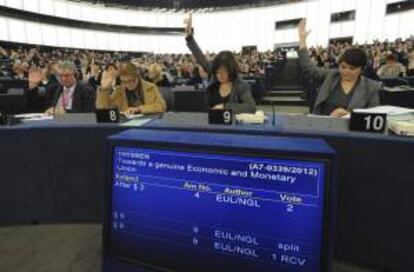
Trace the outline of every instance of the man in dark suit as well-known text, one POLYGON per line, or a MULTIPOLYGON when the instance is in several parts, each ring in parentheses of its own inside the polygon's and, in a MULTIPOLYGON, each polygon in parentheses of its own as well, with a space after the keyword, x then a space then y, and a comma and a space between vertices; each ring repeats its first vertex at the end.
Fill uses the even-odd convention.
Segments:
POLYGON ((39 93, 41 92, 38 87, 41 79, 37 71, 32 71, 29 75, 29 89, 26 93, 27 107, 29 109, 37 109, 41 111, 45 110, 45 114, 51 115, 56 114, 61 114, 67 111, 78 112, 92 112, 95 110, 96 92, 91 87, 76 80, 76 66, 71 62, 64 61, 59 63, 57 67, 57 76, 59 80, 59 84, 53 84, 46 87, 44 93, 44 102, 40 102, 39 93))

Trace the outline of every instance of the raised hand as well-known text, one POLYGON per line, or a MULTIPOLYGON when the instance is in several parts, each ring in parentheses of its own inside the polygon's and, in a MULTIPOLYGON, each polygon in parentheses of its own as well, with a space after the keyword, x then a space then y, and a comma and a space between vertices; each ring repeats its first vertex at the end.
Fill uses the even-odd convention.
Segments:
POLYGON ((189 13, 188 18, 187 17, 184 21, 185 27, 185 33, 187 37, 193 35, 192 22, 192 15, 193 14, 189 13))
POLYGON ((91 64, 91 76, 97 78, 99 76, 100 70, 99 66, 95 64, 91 64))
POLYGON ((306 48, 306 42, 307 38, 311 31, 307 31, 306 28, 306 19, 302 19, 300 22, 298 27, 299 43, 300 48, 306 48))
POLYGON ((0 47, 0 54, 5 55, 3 56, 7 56, 8 55, 6 50, 4 48, 0 47))
POLYGON ((37 87, 38 87, 43 78, 43 75, 40 68, 35 67, 31 67, 29 70, 28 81, 29 79, 29 89, 33 89, 37 87))
POLYGON ((101 88, 103 89, 107 89, 111 88, 113 83, 115 79, 114 75, 112 73, 105 71, 102 73, 101 84, 101 88))

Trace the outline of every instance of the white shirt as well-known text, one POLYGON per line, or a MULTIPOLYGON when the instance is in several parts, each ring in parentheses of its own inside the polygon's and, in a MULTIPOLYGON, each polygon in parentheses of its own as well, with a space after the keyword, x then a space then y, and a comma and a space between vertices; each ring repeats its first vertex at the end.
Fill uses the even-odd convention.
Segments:
POLYGON ((72 108, 72 104, 74 91, 76 87, 76 82, 72 87, 68 88, 67 87, 63 87, 63 90, 58 101, 57 106, 60 107, 61 107, 67 110, 71 110, 72 108))

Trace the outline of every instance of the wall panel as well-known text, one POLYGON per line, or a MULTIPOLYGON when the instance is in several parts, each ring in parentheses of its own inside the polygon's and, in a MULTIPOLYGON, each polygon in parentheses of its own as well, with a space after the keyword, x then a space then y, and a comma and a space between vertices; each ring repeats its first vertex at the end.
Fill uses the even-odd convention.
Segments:
POLYGON ((4 40, 5 41, 10 40, 9 33, 8 22, 8 18, 0 16, 0 40, 4 40))
POLYGON ((39 13, 50 15, 54 15, 54 9, 53 0, 39 0, 39 13))
MULTIPOLYGON (((413 34, 414 16, 413 12, 389 15, 385 15, 386 5, 399 0, 313 0, 301 3, 237 10, 216 11, 212 13, 205 13, 197 12, 193 13, 193 22, 196 40, 204 51, 239 50, 246 45, 256 45, 261 51, 271 49, 275 44, 286 43, 294 43, 298 41, 297 29, 275 30, 275 22, 306 17, 308 22, 308 28, 312 30, 308 40, 308 45, 327 45, 330 38, 353 36, 355 41, 359 43, 372 42, 373 39, 390 40, 400 37, 405 38, 413 34), (356 16, 355 21, 330 24, 331 13, 356 9, 356 16)), ((26 24, 13 20, 11 26, 4 20, 0 27, 2 39, 31 42, 39 41, 49 44, 55 44, 80 47, 88 47, 93 45, 97 49, 165 52, 188 53, 183 35, 170 36, 115 33, 90 30, 86 31, 67 28, 66 37, 56 37, 62 35, 60 30, 65 28, 52 26, 35 26, 34 23, 26 24), (45 29, 52 30, 48 33, 45 29)), ((80 20, 112 24, 161 27, 183 27, 183 21, 188 15, 182 12, 153 12, 112 8, 107 8, 102 5, 70 2, 63 0, 0 0, 0 4, 23 9, 80 20)))
MULTIPOLYGON (((23 0, 23 9, 29 11, 37 13, 39 12, 39 4, 38 0, 23 0)), ((0 3, 1 5, 1 0, 0 3)))
POLYGON ((12 19, 8 19, 9 35, 10 41, 17 42, 25 43, 27 42, 26 38, 26 34, 25 23, 24 21, 12 19))
POLYGON ((25 25, 25 30, 27 39, 27 43, 36 44, 42 44, 43 40, 42 39, 42 34, 40 24, 36 23, 26 22, 25 25))
POLYGON ((67 35, 67 32, 61 31, 56 31, 56 27, 54 26, 49 25, 41 24, 41 29, 43 45, 54 46, 58 46, 58 34, 60 38, 63 34, 67 35))

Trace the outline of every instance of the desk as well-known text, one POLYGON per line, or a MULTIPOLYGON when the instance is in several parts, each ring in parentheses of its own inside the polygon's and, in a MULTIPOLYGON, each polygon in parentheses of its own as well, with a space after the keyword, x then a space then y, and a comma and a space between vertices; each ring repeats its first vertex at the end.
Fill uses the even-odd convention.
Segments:
MULTIPOLYGON (((354 132, 304 130, 299 127, 290 126, 283 122, 283 116, 277 118, 275 127, 270 124, 251 126, 208 126, 206 114, 183 113, 177 114, 166 113, 163 119, 155 119, 143 126, 148 128, 190 130, 195 131, 214 131, 244 134, 323 138, 336 150, 339 156, 339 201, 337 217, 335 256, 340 260, 357 262, 394 271, 411 271, 414 266, 412 255, 414 220, 413 212, 414 202, 413 162, 414 146, 414 139, 354 132)), ((0 224, 23 224, 35 221, 45 223, 84 222, 100 222, 102 218, 102 199, 105 153, 104 149, 106 136, 119 132, 128 128, 112 125, 74 126, 36 123, 37 125, 24 124, 16 127, 0 128, 0 174, 0 224)))
MULTIPOLYGON (((122 262, 114 258, 106 258, 102 267, 102 228, 101 224, 55 224, 51 225, 38 225, 16 226, 0 227, 0 251, 2 254, 0 257, 0 271, 20 272, 37 271, 43 271, 64 272, 62 271, 83 272, 87 271, 94 272, 153 272, 153 270, 138 268, 134 265, 122 262)), ((352 265, 341 263, 334 263, 333 272, 369 272, 366 270, 352 265)))
POLYGON ((30 124, 9 128, 0 128, 0 171, 1 175, 0 190, 0 224, 21 224, 35 222, 47 223, 64 222, 99 222, 102 218, 103 201, 102 197, 104 174, 105 137, 128 128, 116 126, 67 126, 45 123, 45 126, 30 124))

